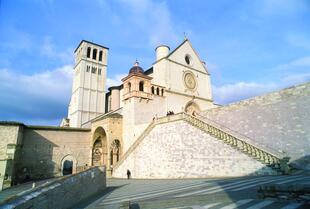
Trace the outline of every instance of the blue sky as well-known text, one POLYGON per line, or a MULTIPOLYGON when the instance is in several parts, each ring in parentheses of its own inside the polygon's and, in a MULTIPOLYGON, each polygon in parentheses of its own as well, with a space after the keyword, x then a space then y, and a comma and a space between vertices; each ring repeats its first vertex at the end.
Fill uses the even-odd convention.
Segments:
POLYGON ((173 1, 151 0, 69 0, 63 1, 45 0, 0 0, 0 120, 11 120, 34 124, 57 125, 62 117, 66 116, 71 93, 71 77, 73 62, 73 51, 82 38, 110 47, 108 58, 108 85, 118 84, 120 79, 126 74, 137 57, 143 68, 148 68, 155 59, 155 47, 160 44, 168 44, 172 49, 182 42, 185 33, 199 54, 202 60, 206 61, 208 69, 211 74, 214 100, 218 103, 224 104, 305 82, 310 81, 310 2, 306 0, 242 0, 238 1, 224 0, 215 1, 209 0, 200 1, 184 0, 173 1))

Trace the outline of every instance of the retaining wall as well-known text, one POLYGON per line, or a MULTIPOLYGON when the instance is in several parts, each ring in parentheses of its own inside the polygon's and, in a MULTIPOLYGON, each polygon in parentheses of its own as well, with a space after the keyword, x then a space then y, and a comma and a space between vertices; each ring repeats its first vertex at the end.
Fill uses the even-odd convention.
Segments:
POLYGON ((310 169, 310 82, 305 84, 299 85, 276 92, 256 97, 225 106, 205 111, 202 115, 207 118, 246 136, 253 140, 253 144, 257 143, 263 146, 269 147, 285 154, 291 157, 291 164, 299 168, 306 169, 310 169))
POLYGON ((79 202, 84 200, 102 191, 106 188, 106 174, 104 167, 94 167, 82 172, 69 176, 62 177, 46 184, 40 186, 31 190, 18 195, 10 200, 8 200, 6 204, 0 205, 0 208, 9 209, 65 209, 70 208, 75 205, 79 202))

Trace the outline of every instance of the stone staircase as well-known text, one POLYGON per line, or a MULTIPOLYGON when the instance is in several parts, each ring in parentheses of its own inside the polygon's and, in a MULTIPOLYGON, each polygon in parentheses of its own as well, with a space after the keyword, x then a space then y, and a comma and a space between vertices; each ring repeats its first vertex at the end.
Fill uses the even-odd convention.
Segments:
POLYGON ((204 117, 199 115, 195 116, 190 115, 186 113, 180 113, 155 119, 149 125, 122 157, 114 167, 116 170, 122 163, 137 147, 141 142, 150 132, 156 125, 177 121, 181 120, 185 121, 194 126, 209 134, 219 140, 220 140, 234 148, 239 150, 247 155, 268 166, 283 173, 288 173, 289 169, 288 165, 289 157, 285 156, 284 154, 270 148, 254 143, 254 141, 245 136, 219 124, 204 117))

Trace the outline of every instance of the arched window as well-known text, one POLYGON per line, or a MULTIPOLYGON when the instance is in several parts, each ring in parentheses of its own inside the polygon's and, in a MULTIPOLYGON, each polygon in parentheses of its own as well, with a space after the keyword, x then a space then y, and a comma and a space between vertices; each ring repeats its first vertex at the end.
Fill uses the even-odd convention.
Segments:
POLYGON ((91 48, 92 47, 88 47, 87 50, 87 58, 90 58, 91 48))
POLYGON ((97 54, 97 49, 93 49, 93 54, 92 59, 96 60, 97 54))
POLYGON ((156 89, 156 94, 159 95, 159 88, 156 89))
POLYGON ((165 95, 164 94, 164 89, 161 89, 161 96, 165 95))
POLYGON ((103 55, 102 49, 99 53, 99 61, 102 61, 102 53, 103 55))
POLYGON ((139 83, 139 91, 144 91, 144 83, 145 82, 141 81, 139 83))
POLYGON ((128 86, 128 92, 131 92, 131 83, 129 81, 128 86))
POLYGON ((155 93, 155 89, 153 85, 151 88, 152 95, 153 94, 155 93))
POLYGON ((113 165, 113 150, 111 150, 110 153, 110 161, 111 159, 110 164, 113 165))

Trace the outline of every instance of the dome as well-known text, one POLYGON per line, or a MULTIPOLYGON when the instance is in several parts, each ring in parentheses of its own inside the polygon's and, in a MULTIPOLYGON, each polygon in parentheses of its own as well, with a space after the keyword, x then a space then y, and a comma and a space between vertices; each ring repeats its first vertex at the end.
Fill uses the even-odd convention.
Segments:
POLYGON ((133 67, 130 69, 129 74, 134 73, 142 73, 143 75, 144 71, 139 65, 139 63, 140 62, 136 61, 133 67))

